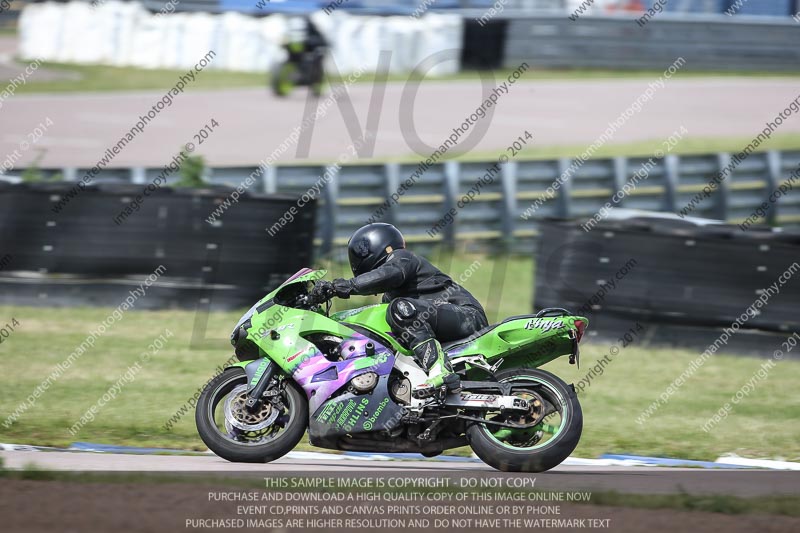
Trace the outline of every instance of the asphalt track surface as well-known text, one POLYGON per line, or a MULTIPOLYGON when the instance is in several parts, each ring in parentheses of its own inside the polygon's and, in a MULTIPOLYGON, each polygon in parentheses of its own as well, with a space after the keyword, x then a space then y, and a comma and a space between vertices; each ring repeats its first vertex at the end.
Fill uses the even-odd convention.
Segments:
MULTIPOLYGON (((154 118, 106 167, 162 167, 188 142, 198 143, 194 135, 213 119, 220 124, 196 150, 213 166, 255 166, 282 144, 303 119, 307 92, 301 88, 286 99, 277 99, 264 88, 199 91, 184 92, 154 118)), ((502 151, 528 130, 537 146, 575 145, 579 151, 588 146, 647 89, 653 78, 604 80, 519 81, 500 97, 493 116, 488 115, 472 128, 487 127, 486 132, 469 141, 471 152, 502 151)), ((23 167, 45 149, 41 167, 92 167, 164 94, 164 90, 89 94, 18 94, 7 99, 0 110, 0 159, 14 152, 39 123, 49 118, 53 122, 35 148, 20 152, 16 166, 23 167)), ((800 93, 800 83, 794 79, 681 78, 679 72, 614 133, 611 143, 664 139, 683 126, 691 137, 735 136, 752 139, 800 93)), ((373 153, 374 158, 413 155, 412 144, 424 159, 473 113, 482 100, 480 80, 443 82, 431 81, 420 85, 411 107, 401 103, 403 92, 412 90, 401 82, 387 83, 382 102, 371 111, 379 117, 373 153), (400 116, 412 117, 416 134, 401 127, 400 116), (421 148, 415 138, 425 142, 430 148, 421 148)), ((312 129, 308 155, 299 154, 293 145, 280 155, 276 163, 331 162, 348 152, 353 140, 340 108, 333 104, 312 129)), ((357 134, 365 127, 375 86, 371 82, 350 85, 348 95, 359 124, 349 123, 357 134)), ((797 113, 785 120, 776 133, 800 133, 800 118, 797 113)))
POLYGON ((532 474, 505 474, 478 462, 402 461, 382 461, 355 459, 322 460, 318 459, 286 458, 267 464, 238 464, 228 462, 215 456, 179 456, 112 454, 105 453, 4 451, 0 453, 6 468, 19 469, 31 464, 47 470, 81 472, 142 472, 172 474, 187 474, 192 473, 249 475, 260 477, 267 475, 305 476, 348 475, 481 477, 520 476, 537 478, 536 489, 555 490, 585 489, 590 490, 610 490, 627 493, 666 494, 684 492, 695 494, 728 494, 743 497, 765 496, 775 494, 797 494, 800 476, 797 472, 738 470, 707 470, 680 468, 611 466, 560 466, 546 473, 532 474))
MULTIPOLYGON (((800 531, 800 518, 753 512, 745 515, 675 508, 634 508, 617 499, 618 505, 603 505, 601 492, 614 491, 624 497, 629 494, 680 494, 681 499, 710 495, 704 501, 726 503, 716 495, 727 494, 745 498, 797 494, 797 472, 609 467, 562 466, 544 474, 507 474, 470 462, 333 460, 291 458, 264 465, 236 465, 212 456, 151 456, 90 453, 10 451, 0 454, 10 468, 20 468, 32 461, 45 468, 67 470, 152 472, 170 474, 146 484, 146 475, 132 478, 83 478, 83 482, 56 480, 7 479, 0 483, 0 514, 5 532, 50 533, 54 531, 107 532, 243 531, 384 532, 388 530, 466 533, 492 531, 583 531, 589 528, 617 533, 674 533, 678 532, 779 533, 800 531), (343 478, 357 479, 382 478, 386 484, 406 483, 399 493, 367 489, 376 498, 340 506, 283 498, 251 504, 230 499, 242 492, 282 496, 284 483, 299 482, 298 476, 313 482, 333 478, 331 487, 342 486, 343 478), (523 494, 581 494, 592 499, 540 502, 516 507, 494 496, 478 499, 488 489, 464 489, 464 482, 488 477, 523 494), (427 480, 452 488, 450 494, 433 488, 425 498, 412 484, 427 480), (238 523, 213 522, 214 519, 238 519, 238 523), (429 520, 424 524, 406 522, 420 517, 429 520), (403 495, 404 500, 392 499, 387 494, 403 495), (528 482, 527 488, 513 482, 528 482)), ((340 489, 309 489, 320 497, 340 489)))

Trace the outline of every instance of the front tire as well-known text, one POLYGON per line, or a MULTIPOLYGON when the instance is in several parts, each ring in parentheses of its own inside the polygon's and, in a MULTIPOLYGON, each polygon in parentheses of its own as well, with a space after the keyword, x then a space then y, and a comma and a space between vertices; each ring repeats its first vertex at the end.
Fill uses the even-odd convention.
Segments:
MULTIPOLYGON (((205 444, 217 455, 229 461, 250 463, 271 462, 283 456, 294 448, 302 438, 308 426, 308 404, 305 396, 293 382, 283 382, 281 396, 283 403, 288 406, 287 412, 276 419, 275 423, 282 419, 283 424, 274 437, 262 444, 232 439, 218 423, 217 408, 224 398, 237 388, 247 384, 246 372, 240 366, 227 369, 208 383, 198 400, 195 416, 198 433, 205 444)), ((225 406, 222 406, 223 420, 225 406)))
POLYGON ((557 413, 560 420, 557 428, 540 421, 534 428, 552 429, 554 433, 546 442, 540 442, 543 431, 537 432, 513 430, 497 430, 498 427, 480 423, 473 423, 466 431, 470 446, 479 458, 492 467, 502 471, 517 472, 541 472, 551 469, 563 462, 575 449, 580 439, 582 431, 582 411, 574 389, 556 376, 544 370, 518 369, 510 369, 496 373, 498 381, 512 383, 512 393, 527 390, 537 394, 549 404, 550 412, 544 420, 557 413), (526 437, 531 437, 528 441, 535 441, 530 447, 519 442, 526 437), (500 439, 502 433, 508 440, 500 439))

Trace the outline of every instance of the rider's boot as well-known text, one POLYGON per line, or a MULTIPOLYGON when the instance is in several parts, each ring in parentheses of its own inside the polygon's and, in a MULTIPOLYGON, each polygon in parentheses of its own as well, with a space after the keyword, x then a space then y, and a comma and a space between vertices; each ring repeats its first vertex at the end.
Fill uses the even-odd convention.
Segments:
POLYGON ((461 384, 459 375, 454 373, 452 367, 439 342, 435 339, 429 339, 416 345, 412 349, 417 359, 428 374, 428 378, 425 383, 419 385, 412 392, 412 396, 419 399, 431 397, 444 386, 449 393, 457 393, 461 391, 461 384))

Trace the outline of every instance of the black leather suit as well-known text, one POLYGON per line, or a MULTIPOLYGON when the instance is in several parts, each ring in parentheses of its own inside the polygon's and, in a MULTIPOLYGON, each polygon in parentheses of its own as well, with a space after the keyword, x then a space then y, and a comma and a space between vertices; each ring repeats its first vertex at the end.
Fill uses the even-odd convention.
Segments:
POLYGON ((371 271, 342 282, 347 283, 351 294, 368 295, 384 292, 383 301, 390 303, 387 312, 387 320, 393 332, 403 345, 411 348, 431 339, 447 342, 465 337, 488 325, 484 310, 479 302, 467 291, 425 259, 405 249, 399 249, 390 253, 383 264, 371 271))

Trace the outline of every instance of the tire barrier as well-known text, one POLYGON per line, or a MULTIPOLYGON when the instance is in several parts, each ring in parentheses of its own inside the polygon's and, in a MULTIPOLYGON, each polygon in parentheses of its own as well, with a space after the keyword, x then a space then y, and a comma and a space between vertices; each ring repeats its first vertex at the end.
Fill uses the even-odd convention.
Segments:
MULTIPOLYGON (((647 160, 642 156, 590 159, 571 175, 565 172, 578 161, 570 158, 511 161, 503 167, 502 178, 487 186, 449 227, 432 238, 427 232, 467 192, 495 161, 462 162, 453 160, 432 165, 403 198, 402 210, 395 204, 384 211, 379 220, 401 226, 407 241, 419 248, 442 242, 452 245, 459 241, 493 244, 510 244, 513 251, 528 254, 539 236, 539 221, 545 217, 585 218, 595 215, 647 160), (568 176, 552 198, 536 208, 537 203, 544 200, 562 174, 568 176)), ((320 253, 341 249, 354 231, 377 213, 405 179, 412 175, 417 164, 390 163, 343 165, 339 168, 321 165, 276 165, 263 172, 251 189, 290 195, 296 198, 314 188, 321 176, 333 172, 332 185, 321 189, 316 235, 320 253)), ((792 192, 770 202, 779 185, 798 176, 800 165, 800 150, 755 152, 725 180, 726 186, 719 187, 692 212, 692 216, 740 222, 748 218, 765 202, 769 202, 765 219, 758 222, 781 226, 798 225, 800 221, 800 194, 792 192)), ((667 155, 650 171, 646 187, 637 187, 617 207, 677 213, 708 185, 709 177, 721 172, 729 160, 729 153, 667 155)), ((210 169, 209 181, 214 184, 236 187, 257 171, 257 167, 224 167, 210 169)), ((161 169, 134 167, 127 169, 106 170, 98 180, 132 180, 141 175, 154 177, 161 169)), ((66 176, 82 176, 88 168, 51 168, 42 170, 47 176, 59 172, 66 176)))
MULTIPOLYGON (((185 70, 191 68, 210 51, 216 53, 208 69, 255 72, 268 72, 287 58, 282 44, 294 34, 291 9, 284 13, 270 13, 286 3, 263 3, 273 9, 263 10, 256 7, 258 0, 247 3, 249 15, 226 10, 219 5, 194 6, 201 9, 226 12, 214 13, 203 12, 160 14, 167 2, 153 2, 145 6, 138 2, 48 2, 27 4, 19 17, 19 48, 21 57, 68 63, 185 70)), ((381 50, 393 50, 388 66, 391 73, 409 73, 422 64, 430 64, 430 57, 440 57, 439 61, 431 65, 427 75, 446 75, 458 72, 462 38, 463 18, 457 14, 428 13, 425 17, 352 15, 337 9, 329 15, 312 2, 300 6, 295 15, 308 15, 330 44, 330 56, 340 74, 375 71, 381 63, 381 50), (439 54, 452 51, 453 57, 445 62, 439 54)))
MULTIPOLYGON (((800 231, 757 229, 742 232, 737 226, 720 224, 700 225, 677 219, 641 217, 624 220, 604 220, 587 233, 578 222, 553 220, 544 221, 538 249, 534 308, 564 307, 590 319, 590 330, 606 337, 616 335, 637 322, 661 325, 674 333, 694 328, 710 328, 719 333, 725 328, 751 332, 774 333, 780 339, 800 328, 797 304, 800 299, 800 231)), ((690 335, 694 340, 663 335, 663 342, 701 346, 708 338, 701 330, 690 335)))
POLYGON ((11 258, 0 274, 4 301, 19 304, 75 305, 117 305, 129 290, 162 265, 165 269, 144 306, 151 308, 175 307, 192 308, 200 301, 214 308, 235 308, 246 307, 298 270, 311 264, 315 213, 314 205, 302 210, 281 231, 270 237, 265 230, 295 204, 296 198, 285 195, 244 195, 212 225, 205 220, 232 193, 230 188, 182 189, 161 188, 145 198, 139 209, 118 225, 113 220, 143 189, 144 185, 110 184, 87 186, 62 212, 54 213, 50 208, 75 184, 69 183, 46 183, 0 187, 0 255, 11 258))

